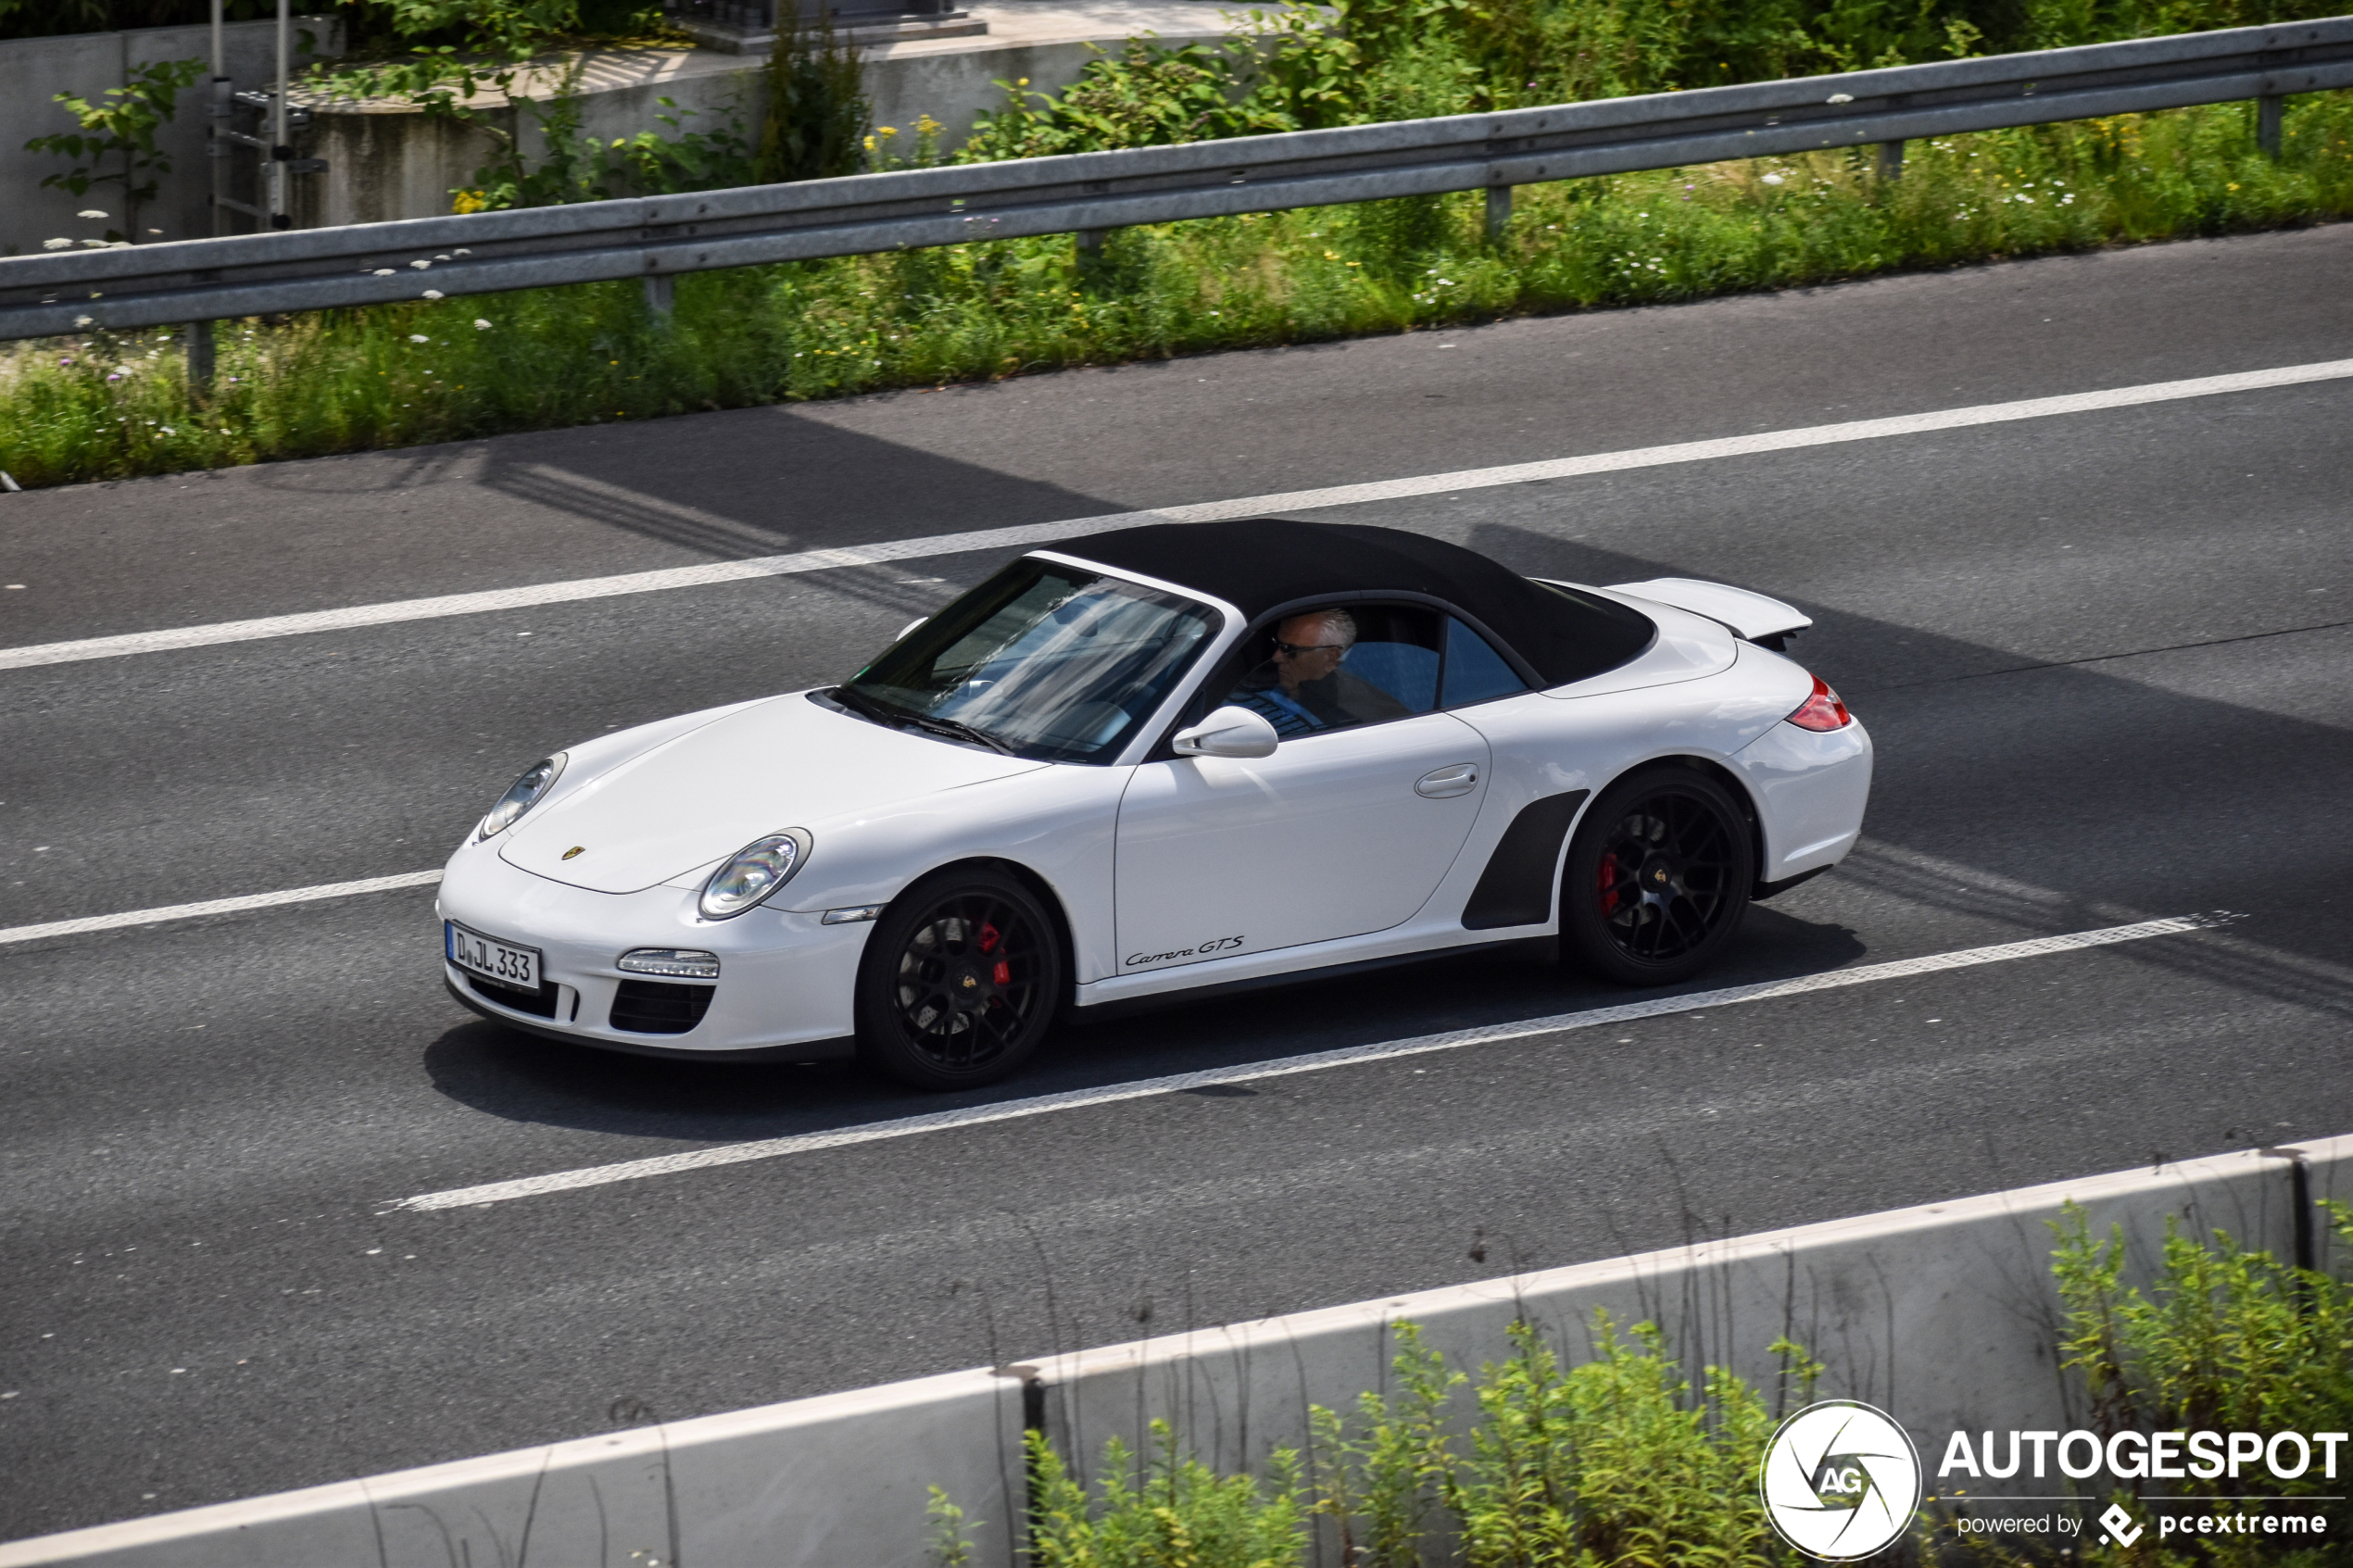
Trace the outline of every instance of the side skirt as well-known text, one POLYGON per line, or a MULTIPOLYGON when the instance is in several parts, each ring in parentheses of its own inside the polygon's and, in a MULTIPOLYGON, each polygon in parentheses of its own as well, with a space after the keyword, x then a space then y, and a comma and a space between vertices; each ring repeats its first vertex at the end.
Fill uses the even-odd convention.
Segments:
POLYGON ((1092 1024, 1177 1006, 1227 997, 1268 988, 1345 977, 1466 955, 1507 955, 1548 964, 1558 960, 1558 937, 1548 935, 1461 945, 1262 975, 1083 1006, 1074 1004, 1063 1010, 1063 1022, 1076 1024, 1092 1024))

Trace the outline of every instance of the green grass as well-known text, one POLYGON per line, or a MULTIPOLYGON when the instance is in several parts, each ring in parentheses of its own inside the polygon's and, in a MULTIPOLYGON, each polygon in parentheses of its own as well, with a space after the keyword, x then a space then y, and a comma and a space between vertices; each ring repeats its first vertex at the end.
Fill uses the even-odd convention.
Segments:
POLYGON ((222 324, 214 393, 190 396, 176 330, 19 345, 0 356, 0 466, 27 486, 113 478, 1019 374, 1031 371, 1831 282, 1880 273, 2337 220, 2353 214, 2353 93, 2291 100, 2284 156, 2275 163, 2254 148, 2252 105, 2231 105, 1912 144, 1901 181, 1879 182, 1864 150, 1521 188, 1512 232, 1498 247, 1482 241, 1477 194, 1116 231, 1083 271, 1066 236, 696 274, 678 281, 675 319, 666 327, 647 315, 635 283, 601 284, 222 324))

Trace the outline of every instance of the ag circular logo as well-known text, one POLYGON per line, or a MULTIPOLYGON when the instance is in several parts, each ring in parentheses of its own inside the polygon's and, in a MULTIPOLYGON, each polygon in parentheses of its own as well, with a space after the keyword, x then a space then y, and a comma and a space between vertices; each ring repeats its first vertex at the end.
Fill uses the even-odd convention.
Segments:
POLYGON ((1783 1421, 1768 1442, 1760 1469, 1760 1496, 1774 1529, 1790 1546, 1814 1558, 1835 1562, 1856 1562, 1881 1551, 1900 1537, 1921 1504, 1923 1470, 1916 1449, 1903 1428, 1879 1409, 1855 1400, 1828 1400, 1810 1405, 1783 1421))

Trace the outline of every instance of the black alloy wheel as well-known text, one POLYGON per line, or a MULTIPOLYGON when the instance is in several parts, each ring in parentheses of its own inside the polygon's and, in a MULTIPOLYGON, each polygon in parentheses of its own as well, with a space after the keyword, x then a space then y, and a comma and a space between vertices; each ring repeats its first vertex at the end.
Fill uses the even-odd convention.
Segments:
POLYGON ((875 925, 862 960, 858 1001, 860 1047, 873 1064, 912 1086, 950 1090, 992 1082, 1012 1073, 1030 1055, 1052 1022, 1063 986, 1063 965, 1058 931, 1042 903, 1016 879, 983 867, 928 878, 901 895, 875 925))
POLYGON ((1591 808, 1571 846, 1564 872, 1561 929, 1565 952, 1601 977, 1636 986, 1671 984, 1699 972, 1730 941, 1747 907, 1755 873, 1755 847, 1745 810, 1724 784, 1694 769, 1670 765, 1642 770, 1611 786, 1591 808))

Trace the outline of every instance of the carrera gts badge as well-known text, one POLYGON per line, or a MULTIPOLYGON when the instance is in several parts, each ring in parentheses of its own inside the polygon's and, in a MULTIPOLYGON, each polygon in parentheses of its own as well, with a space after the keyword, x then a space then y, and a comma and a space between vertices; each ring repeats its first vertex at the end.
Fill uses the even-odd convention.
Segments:
POLYGON ((560 858, 563 860, 568 861, 585 852, 585 846, 574 846, 569 849, 560 858))

